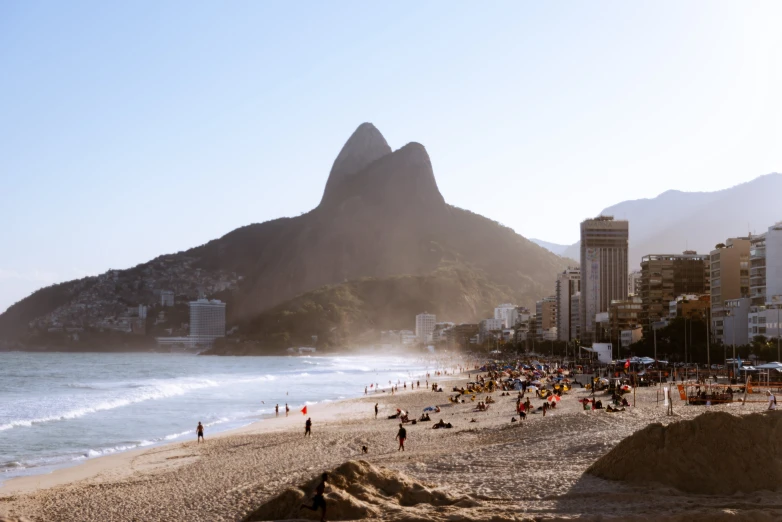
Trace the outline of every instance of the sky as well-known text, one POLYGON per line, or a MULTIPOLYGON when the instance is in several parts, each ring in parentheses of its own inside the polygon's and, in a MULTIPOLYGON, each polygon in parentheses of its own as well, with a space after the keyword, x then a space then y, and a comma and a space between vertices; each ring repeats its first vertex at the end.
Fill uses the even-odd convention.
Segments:
POLYGON ((579 222, 622 200, 654 197, 667 190, 706 191, 723 189, 782 168, 782 2, 659 1, 533 2, 256 2, 139 1, 135 2, 29 2, 0 2, 0 311, 46 285, 129 266, 205 243, 243 225, 306 212, 318 204, 333 161, 352 131, 365 120, 375 124, 394 150, 413 140, 426 145, 440 190, 448 202, 497 220, 525 236, 569 245, 578 239, 579 222))

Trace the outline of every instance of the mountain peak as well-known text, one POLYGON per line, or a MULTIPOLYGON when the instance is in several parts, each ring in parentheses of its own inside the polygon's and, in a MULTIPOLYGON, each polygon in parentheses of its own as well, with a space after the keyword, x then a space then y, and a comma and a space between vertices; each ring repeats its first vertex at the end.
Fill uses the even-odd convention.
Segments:
POLYGON ((372 123, 365 122, 358 126, 343 147, 334 162, 324 191, 323 200, 329 197, 336 189, 352 176, 364 169, 375 161, 393 152, 381 133, 372 123))

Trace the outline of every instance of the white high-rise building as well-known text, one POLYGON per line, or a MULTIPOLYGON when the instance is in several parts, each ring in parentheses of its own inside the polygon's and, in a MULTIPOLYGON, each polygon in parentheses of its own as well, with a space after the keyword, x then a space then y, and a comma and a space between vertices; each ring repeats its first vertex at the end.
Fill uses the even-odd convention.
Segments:
POLYGON ((579 295, 580 290, 581 276, 579 268, 569 268, 557 276, 556 285, 556 302, 557 314, 556 323, 558 340, 562 341, 569 342, 576 338, 575 332, 571 328, 571 315, 572 301, 575 295, 579 295))
POLYGON ((747 343, 751 343, 756 336, 762 336, 768 339, 779 339, 782 335, 782 222, 769 228, 765 234, 751 237, 750 257, 750 286, 751 304, 748 320, 748 334, 747 343))
POLYGON ((190 302, 190 333, 189 337, 192 344, 209 344, 213 343, 215 339, 225 336, 225 320, 226 304, 218 300, 210 300, 202 298, 196 301, 190 302))
POLYGON ((425 312, 416 316, 416 336, 420 343, 428 343, 432 342, 432 337, 436 322, 436 315, 425 312))
POLYGON ((494 313, 494 319, 500 319, 504 328, 512 328, 516 323, 518 319, 518 308, 516 304, 504 303, 495 308, 494 313))

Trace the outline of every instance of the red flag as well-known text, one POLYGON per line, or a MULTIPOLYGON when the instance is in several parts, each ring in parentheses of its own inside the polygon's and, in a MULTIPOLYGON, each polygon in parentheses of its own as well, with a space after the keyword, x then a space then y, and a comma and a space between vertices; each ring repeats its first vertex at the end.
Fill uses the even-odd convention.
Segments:
POLYGON ((301 413, 305 415, 307 414, 307 407, 306 405, 301 409, 301 413))

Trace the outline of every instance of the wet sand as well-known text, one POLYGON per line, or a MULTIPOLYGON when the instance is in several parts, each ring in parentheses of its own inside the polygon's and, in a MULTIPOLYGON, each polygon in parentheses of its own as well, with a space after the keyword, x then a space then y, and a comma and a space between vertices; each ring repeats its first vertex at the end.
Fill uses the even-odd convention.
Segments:
MULTIPOLYGON (((589 393, 577 387, 562 399, 558 408, 546 414, 530 415, 526 421, 511 423, 516 398, 493 395, 497 401, 487 412, 474 412, 475 403, 449 404, 451 381, 443 394, 422 389, 396 394, 372 394, 368 397, 309 407, 308 415, 313 419, 313 437, 304 439, 304 416, 297 412, 214 437, 207 436, 207 443, 185 442, 101 458, 47 475, 7 481, 0 489, 0 516, 23 516, 33 520, 95 521, 126 520, 194 521, 241 520, 286 488, 307 482, 320 473, 357 458, 400 473, 451 495, 476 499, 472 505, 416 509, 414 518, 396 510, 380 520, 565 520, 777 520, 782 519, 782 493, 765 492, 725 497, 687 494, 668 487, 627 485, 583 474, 589 466, 627 436, 653 422, 667 423, 696 416, 707 408, 685 405, 675 398, 675 417, 667 417, 654 388, 639 388, 636 407, 621 413, 583 411, 576 399, 589 393), (407 452, 398 452, 395 437, 399 422, 385 418, 399 408, 411 411, 411 418, 420 416, 424 406, 440 405, 442 413, 431 414, 432 422, 408 426, 407 452), (430 426, 441 418, 455 428, 435 431, 430 426), (374 419, 373 403, 380 404, 380 414, 374 419), (361 446, 368 446, 369 454, 361 454, 361 446)), ((740 414, 766 409, 760 402, 742 407, 736 403, 710 408, 740 414)), ((532 396, 535 407, 544 402, 532 396)))

